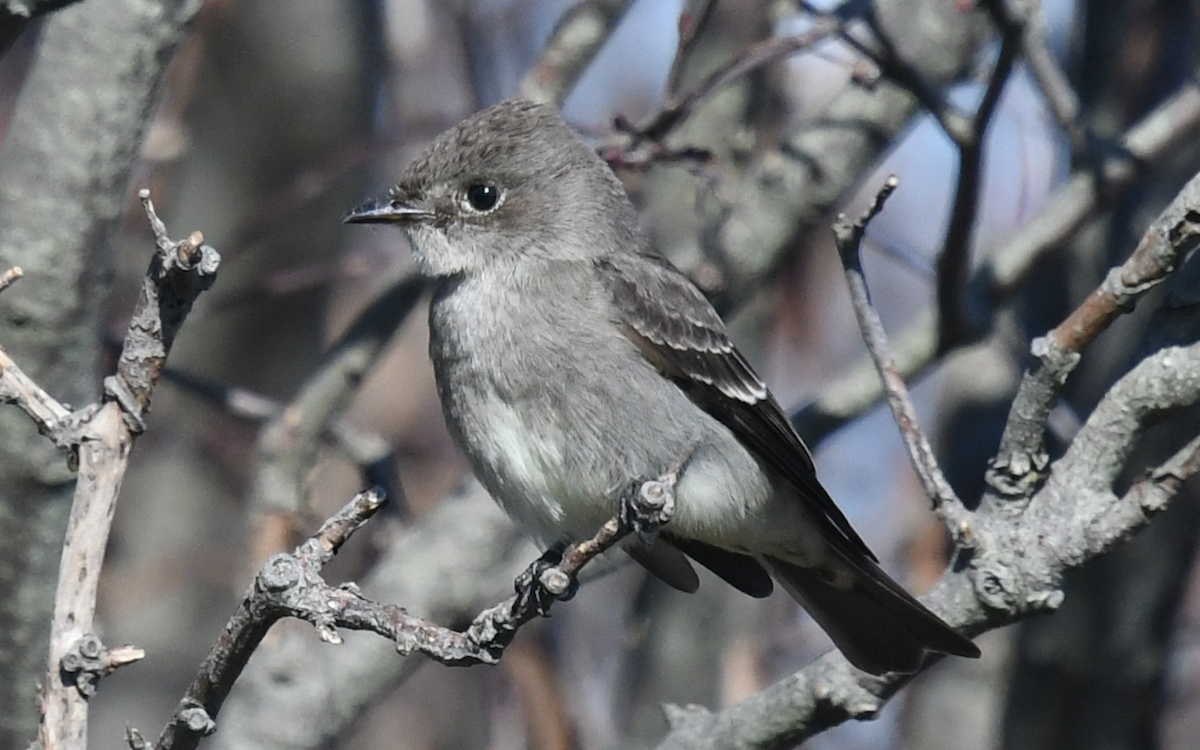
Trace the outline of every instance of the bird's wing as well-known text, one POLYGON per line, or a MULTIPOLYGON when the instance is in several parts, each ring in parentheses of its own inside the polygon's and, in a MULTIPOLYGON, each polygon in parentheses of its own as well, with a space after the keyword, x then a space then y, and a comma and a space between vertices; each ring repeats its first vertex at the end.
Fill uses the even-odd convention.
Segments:
POLYGON ((745 444, 794 487, 813 508, 813 515, 826 529, 825 538, 853 557, 863 554, 876 559, 818 481, 812 457, 769 390, 729 339, 723 322, 702 293, 666 260, 650 255, 607 257, 596 263, 614 299, 618 325, 648 361, 689 395, 691 400, 731 430, 745 444))

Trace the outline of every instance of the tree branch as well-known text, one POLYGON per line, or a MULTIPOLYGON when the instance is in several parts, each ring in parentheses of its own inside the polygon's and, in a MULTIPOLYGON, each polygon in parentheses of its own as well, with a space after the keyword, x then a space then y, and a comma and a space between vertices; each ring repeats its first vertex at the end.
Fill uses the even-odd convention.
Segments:
MULTIPOLYGON (((1116 545, 1164 508, 1182 482, 1200 470, 1200 439, 1194 440, 1119 498, 1106 483, 1115 476, 1146 423, 1159 413, 1200 403, 1200 344, 1164 349, 1143 361, 1109 390, 1064 457, 1055 465, 1049 481, 1021 508, 989 495, 973 516, 974 550, 949 570, 921 600, 941 618, 964 633, 975 635, 1058 607, 1062 603, 1061 577, 1066 569, 1076 567, 1116 545)), ((714 750, 734 747, 749 750, 782 750, 845 720, 874 718, 888 698, 914 676, 891 674, 876 678, 853 669, 838 652, 832 652, 806 668, 717 713, 698 708, 668 710, 671 729, 658 750, 714 750)))
POLYGON ((41 692, 42 718, 38 737, 44 750, 85 750, 87 736, 88 700, 100 675, 121 661, 105 651, 92 631, 97 591, 114 510, 134 440, 142 432, 152 393, 176 334, 197 296, 212 285, 220 258, 212 248, 201 244, 199 232, 180 242, 169 241, 146 192, 140 193, 159 251, 153 256, 134 310, 115 376, 106 379, 105 400, 71 415, 69 442, 78 466, 78 478, 60 565, 51 630, 48 672, 41 692), (102 666, 85 669, 92 660, 102 666))
POLYGON ((1016 498, 1025 497, 1042 482, 1049 459, 1045 445, 1046 421, 1052 406, 1071 372, 1078 363, 1081 351, 1119 316, 1131 310, 1138 299, 1167 278, 1190 252, 1200 245, 1200 175, 1196 175, 1180 192, 1149 228, 1129 258, 1122 266, 1112 269, 1099 287, 1064 321, 1046 336, 1034 340, 1030 347, 1036 364, 1026 372, 1018 389, 996 456, 990 464, 986 477, 988 484, 997 495, 1016 498))
MULTIPOLYGON (((272 624, 283 617, 294 617, 312 623, 323 642, 342 644, 337 627, 375 632, 396 643, 401 656, 419 652, 449 666, 496 663, 521 626, 547 614, 554 597, 569 598, 579 571, 591 560, 610 549, 633 530, 620 518, 612 518, 591 538, 569 548, 555 564, 539 562, 530 567, 527 579, 518 579, 516 595, 478 615, 466 630, 459 632, 411 615, 401 606, 377 603, 363 596, 356 585, 328 586, 319 574, 348 537, 380 509, 385 499, 376 489, 361 493, 292 554, 276 554, 266 563, 178 705, 174 716, 160 735, 158 750, 188 750, 216 729, 215 718, 238 676, 272 624)), ((673 507, 676 472, 633 485, 622 502, 640 517, 651 517, 657 525, 668 523, 673 507)))
POLYGON ((536 101, 560 106, 631 5, 633 0, 585 0, 572 5, 561 18, 533 68, 526 74, 518 89, 518 96, 536 101))
POLYGON ((935 512, 948 530, 957 547, 971 547, 971 517, 939 468, 928 439, 921 429, 905 383, 898 371, 881 321, 871 302, 860 258, 861 245, 868 224, 882 209, 887 199, 900 183, 894 175, 887 179, 861 217, 852 224, 844 214, 840 214, 832 229, 844 269, 856 318, 865 343, 875 366, 890 408, 904 440, 912 463, 935 512))
POLYGON ((956 342, 976 340, 970 329, 987 328, 985 323, 970 316, 967 309, 967 284, 970 267, 973 232, 978 213, 986 135, 1004 87, 1011 75, 1020 47, 1021 27, 1006 20, 996 8, 1004 0, 993 0, 987 4, 993 19, 1002 29, 1001 47, 989 81, 969 128, 965 133, 946 132, 954 141, 959 153, 959 165, 954 199, 942 249, 937 260, 938 347, 942 350, 956 348, 956 342))
MULTIPOLYGON (((1001 248, 982 263, 968 283, 972 300, 986 308, 979 317, 991 317, 995 309, 1008 301, 1041 260, 1067 242, 1114 197, 1131 187, 1137 172, 1135 165, 1155 166, 1173 155, 1178 147, 1200 133, 1200 90, 1190 84, 1128 130, 1121 141, 1121 154, 1111 155, 1100 169, 1077 174, 1047 202, 1040 212, 1001 248)), ((872 361, 866 356, 838 375, 810 402, 791 413, 793 424, 811 445, 872 407, 884 395, 872 361)), ((920 313, 914 321, 893 337, 898 371, 906 381, 920 376, 943 351, 938 350, 938 320, 932 310, 920 313)))

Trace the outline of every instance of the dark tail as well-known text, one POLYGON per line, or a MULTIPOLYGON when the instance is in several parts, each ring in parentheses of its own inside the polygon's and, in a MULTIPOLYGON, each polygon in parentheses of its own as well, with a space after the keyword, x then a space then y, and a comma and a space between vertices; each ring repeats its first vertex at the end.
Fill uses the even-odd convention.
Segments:
POLYGON ((856 572, 849 588, 833 584, 824 578, 819 570, 800 567, 766 556, 766 561, 789 594, 809 612, 850 662, 860 669, 873 674, 889 672, 915 672, 922 663, 926 650, 976 659, 980 654, 978 647, 929 611, 872 562, 866 559, 849 564, 856 572))

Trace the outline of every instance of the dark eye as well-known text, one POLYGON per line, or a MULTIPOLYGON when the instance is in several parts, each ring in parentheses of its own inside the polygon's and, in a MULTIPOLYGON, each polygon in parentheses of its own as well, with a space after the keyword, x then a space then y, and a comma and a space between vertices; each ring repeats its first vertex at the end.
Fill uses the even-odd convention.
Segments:
POLYGON ((489 211, 497 205, 500 195, 500 191, 495 185, 482 183, 472 185, 467 188, 466 195, 467 201, 471 208, 479 212, 484 212, 489 211))

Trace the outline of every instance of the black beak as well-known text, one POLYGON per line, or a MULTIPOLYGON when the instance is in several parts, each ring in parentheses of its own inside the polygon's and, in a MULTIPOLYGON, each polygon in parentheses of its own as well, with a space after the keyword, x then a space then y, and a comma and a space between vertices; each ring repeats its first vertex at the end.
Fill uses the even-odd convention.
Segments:
POLYGON ((407 204, 399 199, 391 197, 387 197, 366 202, 353 209, 344 216, 343 223, 382 223, 411 224, 432 218, 432 212, 424 208, 407 204))

